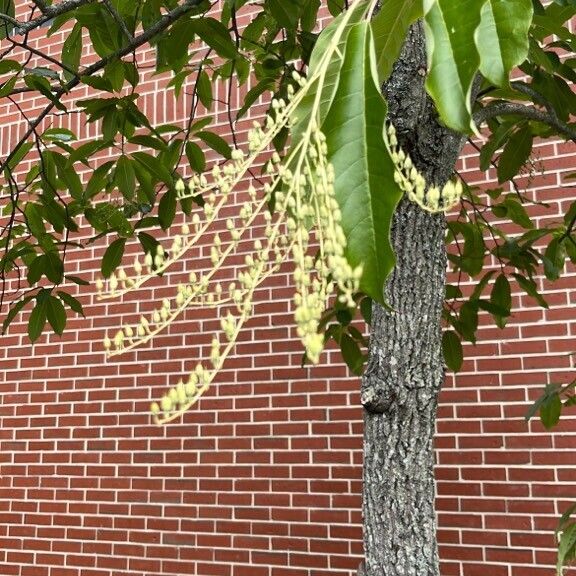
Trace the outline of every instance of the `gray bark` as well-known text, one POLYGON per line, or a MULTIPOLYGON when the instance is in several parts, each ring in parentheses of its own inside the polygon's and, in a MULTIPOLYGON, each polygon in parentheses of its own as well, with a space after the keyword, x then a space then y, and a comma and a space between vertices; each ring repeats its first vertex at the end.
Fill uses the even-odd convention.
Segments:
MULTIPOLYGON (((385 294, 389 309, 374 305, 369 363, 362 384, 362 400, 365 410, 364 465, 364 527, 365 561, 358 573, 367 576, 435 576, 439 574, 434 503, 433 444, 438 393, 444 376, 441 342, 440 318, 444 293, 446 262, 443 215, 431 215, 403 199, 395 215, 391 237, 397 256, 397 265, 386 286, 385 294)), ((438 123, 434 109, 424 90, 426 63, 422 27, 418 24, 412 28, 401 56, 384 90, 390 109, 390 117, 397 130, 400 143, 429 182, 441 185, 451 176, 462 144, 462 138, 444 128, 438 123)))

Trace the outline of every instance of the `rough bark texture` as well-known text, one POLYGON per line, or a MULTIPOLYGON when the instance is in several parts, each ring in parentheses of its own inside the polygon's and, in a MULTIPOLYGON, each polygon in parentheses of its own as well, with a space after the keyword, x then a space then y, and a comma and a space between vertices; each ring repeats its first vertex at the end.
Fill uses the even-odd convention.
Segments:
MULTIPOLYGON (((443 301, 446 261, 444 242, 444 219, 442 215, 430 215, 404 199, 395 214, 392 236, 397 258, 397 265, 386 287, 386 299, 391 309, 374 306, 369 362, 362 385, 362 400, 365 410, 364 471, 364 491, 365 561, 358 573, 367 576, 435 576, 439 575, 434 504, 433 441, 438 393, 444 376, 441 346, 440 315, 443 301)), ((463 139, 438 124, 433 106, 423 90, 426 65, 422 26, 417 24, 411 30, 402 54, 384 90, 390 109, 390 117, 397 129, 400 142, 429 182, 443 183, 451 176, 463 139)))

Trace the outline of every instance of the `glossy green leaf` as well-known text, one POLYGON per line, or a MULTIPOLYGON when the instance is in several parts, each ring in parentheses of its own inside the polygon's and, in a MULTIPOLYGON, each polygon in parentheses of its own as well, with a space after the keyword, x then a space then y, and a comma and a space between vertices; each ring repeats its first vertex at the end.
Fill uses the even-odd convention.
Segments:
POLYGON ((386 105, 378 86, 374 65, 369 25, 364 21, 351 28, 346 45, 346 50, 337 91, 323 127, 327 140, 329 159, 335 170, 335 193, 342 212, 342 224, 347 240, 346 255, 352 266, 364 266, 359 288, 379 303, 384 303, 384 282, 395 264, 395 257, 390 241, 390 229, 393 213, 402 195, 393 178, 394 168, 383 137, 384 120, 386 116, 386 105))
POLYGON ((177 201, 177 196, 175 190, 171 189, 165 193, 160 201, 158 208, 158 215, 162 229, 166 230, 171 226, 174 220, 176 211, 177 201))
POLYGON ((136 179, 132 161, 126 155, 121 155, 116 162, 116 169, 114 175, 114 182, 123 197, 129 200, 134 196, 136 179))
POLYGON ((215 133, 206 131, 201 131, 196 133, 196 136, 205 142, 208 146, 214 150, 222 156, 227 159, 231 159, 231 149, 229 144, 220 136, 215 133))
POLYGON ((47 320, 47 312, 46 301, 45 299, 41 300, 37 298, 36 303, 30 314, 27 327, 28 337, 33 344, 40 336, 43 330, 47 320))
POLYGON ((58 284, 62 282, 64 274, 64 264, 61 258, 59 253, 55 251, 48 251, 45 255, 45 264, 44 273, 48 279, 54 284, 58 284))
POLYGON ((562 404, 560 397, 558 393, 554 393, 547 396, 541 404, 539 413, 541 422, 545 428, 549 429, 555 426, 558 422, 561 414, 562 404))
POLYGON ((443 332, 442 341, 444 360, 449 369, 457 373, 461 369, 463 361, 463 354, 461 342, 455 331, 447 330, 443 332))
POLYGON ((505 326, 507 317, 510 315, 512 301, 511 296, 511 290, 509 282, 507 278, 504 274, 500 274, 493 285, 490 297, 490 302, 495 306, 505 311, 507 314, 497 315, 495 316, 495 320, 498 327, 502 328, 505 326))
POLYGON ((173 186, 173 179, 170 172, 162 163, 159 159, 145 152, 133 152, 132 157, 151 175, 157 180, 163 182, 169 186, 173 186))
POLYGON ((561 242, 560 238, 553 238, 548 245, 544 253, 543 259, 544 267, 544 271, 547 279, 553 281, 559 279, 565 264, 566 251, 564 242, 561 242))
POLYGON ((533 136, 529 125, 525 123, 513 134, 512 134, 505 144, 504 149, 498 161, 498 170, 497 168, 498 180, 501 183, 510 180, 519 173, 520 169, 525 165, 529 158, 532 150, 533 136))
POLYGON ((56 334, 61 335, 65 329, 66 323, 66 314, 65 309, 61 301, 57 297, 50 295, 46 300, 46 316, 48 321, 56 334))
POLYGON ((408 29, 418 18, 422 17, 422 0, 386 0, 382 5, 376 16, 372 19, 371 24, 374 40, 379 81, 383 83, 390 75, 394 63, 399 56, 402 47, 405 41, 408 29))
POLYGON ((272 15, 281 26, 291 29, 295 29, 303 10, 303 4, 308 0, 292 0, 288 1, 282 0, 266 0, 266 6, 272 15))
POLYGON ((74 275, 65 275, 65 279, 78 285, 88 285, 91 283, 79 277, 74 275))
POLYGON ((363 318, 366 323, 370 325, 372 321, 372 314, 373 302, 370 297, 364 297, 360 303, 360 310, 363 318))
MULTIPOLYGON (((61 55, 62 61, 68 68, 74 72, 78 72, 82 50, 82 26, 78 23, 76 23, 66 38, 62 47, 62 51, 61 55)), ((73 74, 64 69, 64 75, 68 80, 72 78, 73 74)))
POLYGON ((558 533, 559 541, 558 549, 557 572, 558 575, 563 575, 563 566, 567 566, 573 561, 576 556, 576 523, 572 522, 566 526, 558 533))
POLYGON ((341 334, 339 343, 343 359, 350 370, 352 372, 357 375, 361 374, 364 361, 362 354, 357 342, 345 332, 341 334))
POLYGON ((457 2, 450 0, 424 0, 424 16, 429 73, 427 78, 426 87, 434 101, 443 121, 452 129, 465 133, 473 130, 471 115, 471 88, 479 66, 480 60, 474 41, 474 34, 480 22, 481 10, 485 0, 461 0, 457 2))
POLYGON ((43 132, 42 138, 49 141, 54 141, 67 142, 77 140, 76 135, 71 130, 64 128, 50 128, 43 132))
POLYGON ((511 195, 508 195, 503 202, 507 210, 507 216, 515 223, 526 229, 530 229, 534 228, 534 224, 530 218, 526 210, 519 200, 511 195))
MULTIPOLYGON (((0 0, 0 12, 12 18, 15 18, 15 4, 14 0, 0 0)), ((10 35, 13 35, 15 30, 13 24, 3 20, 0 23, 0 41, 10 35)))
POLYGON ((513 272, 512 276, 516 279, 518 283, 521 287, 527 294, 533 298, 544 308, 548 308, 549 306, 543 296, 539 293, 536 285, 534 281, 519 274, 513 272))
POLYGON ((355 8, 340 15, 323 30, 316 43, 310 59, 308 79, 316 78, 314 88, 308 91, 294 112, 294 124, 291 129, 293 140, 297 141, 302 133, 310 124, 312 111, 316 108, 316 121, 322 127, 326 117, 335 97, 346 50, 347 39, 351 29, 363 19, 369 7, 368 3, 359 3, 355 8), (328 51, 333 52, 326 67, 323 71, 323 59, 328 51), (339 38, 334 37, 344 19, 346 20, 346 26, 340 33, 339 38), (317 91, 321 91, 320 101, 317 102, 317 91), (336 43, 336 50, 333 49, 336 43))
POLYGON ((222 23, 215 19, 210 17, 202 17, 194 20, 188 25, 192 31, 198 35, 208 46, 212 47, 219 56, 228 59, 235 59, 238 55, 236 46, 232 40, 227 29, 222 23))
POLYGON ((29 228, 33 235, 37 238, 41 237, 42 235, 46 233, 46 229, 44 224, 44 220, 42 216, 42 208, 41 206, 31 202, 26 203, 25 212, 26 221, 29 228))
POLYGON ((204 70, 201 70, 197 76, 196 85, 196 89, 198 97, 203 105, 208 110, 211 108, 213 99, 212 90, 212 84, 208 75, 204 70))
POLYGON ((464 302, 459 311, 459 331, 463 339, 475 343, 476 341, 476 332, 478 328, 478 312, 479 308, 477 299, 471 299, 465 302, 464 302))
POLYGON ((476 31, 475 39, 480 57, 480 70, 483 75, 494 84, 498 86, 507 86, 511 70, 521 64, 527 57, 529 45, 528 40, 528 32, 532 21, 533 9, 531 0, 487 0, 482 7, 480 24, 476 31))
POLYGON ((109 245, 104 254, 101 264, 101 274, 107 279, 112 273, 121 263, 125 248, 126 240, 125 238, 118 238, 109 245))
POLYGON ((201 173, 205 171, 206 165, 206 161, 204 153, 200 147, 193 142, 186 142, 185 148, 186 156, 191 168, 197 173, 201 173))
POLYGON ((274 91, 275 79, 266 77, 262 80, 246 93, 243 104, 237 114, 237 118, 241 118, 260 97, 263 94, 268 91, 274 91))
POLYGON ((2 335, 5 334, 9 326, 16 316, 24 307, 29 301, 33 299, 34 295, 30 295, 23 298, 12 304, 3 322, 2 327, 2 335))

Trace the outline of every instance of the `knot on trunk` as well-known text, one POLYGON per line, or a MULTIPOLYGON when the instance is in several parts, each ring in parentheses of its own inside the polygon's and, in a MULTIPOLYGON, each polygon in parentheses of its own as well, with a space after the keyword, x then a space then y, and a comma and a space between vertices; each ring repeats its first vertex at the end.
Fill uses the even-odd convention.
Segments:
POLYGON ((367 375, 363 378, 361 390, 361 403, 366 410, 371 413, 383 413, 387 412, 396 399, 396 394, 387 381, 380 378, 375 374, 371 375, 367 375))

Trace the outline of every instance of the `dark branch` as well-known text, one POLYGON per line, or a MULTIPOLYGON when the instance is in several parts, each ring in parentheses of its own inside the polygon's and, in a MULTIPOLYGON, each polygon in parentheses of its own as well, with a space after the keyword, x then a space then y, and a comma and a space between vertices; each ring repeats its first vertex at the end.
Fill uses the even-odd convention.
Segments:
MULTIPOLYGON (((161 33, 173 23, 197 6, 201 4, 203 0, 187 0, 187 1, 161 17, 154 25, 138 36, 134 38, 132 42, 116 52, 103 58, 82 71, 81 76, 91 76, 103 68, 111 61, 119 59, 129 54, 156 36, 161 33)), ((54 107, 54 103, 50 102, 40 113, 35 120, 31 122, 29 127, 25 133, 9 154, 0 165, 0 173, 44 119, 51 112, 54 107)), ((67 93, 74 88, 82 81, 78 75, 62 87, 54 91, 55 100, 67 93)), ((93 0, 69 0, 69 3, 75 2, 78 6, 93 0)))
POLYGON ((516 115, 543 123, 553 128, 567 140, 571 140, 576 143, 576 129, 570 125, 560 120, 555 114, 532 107, 517 103, 509 102, 496 102, 477 111, 474 115, 474 121, 480 127, 485 121, 499 116, 516 115))

